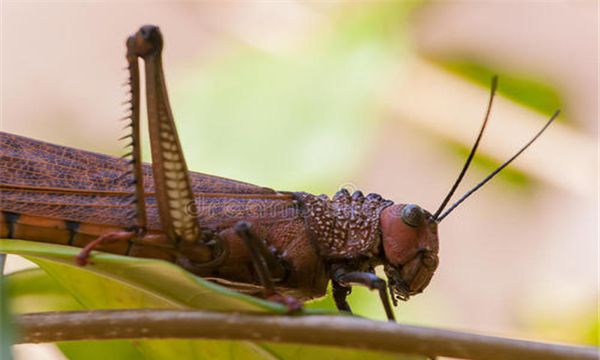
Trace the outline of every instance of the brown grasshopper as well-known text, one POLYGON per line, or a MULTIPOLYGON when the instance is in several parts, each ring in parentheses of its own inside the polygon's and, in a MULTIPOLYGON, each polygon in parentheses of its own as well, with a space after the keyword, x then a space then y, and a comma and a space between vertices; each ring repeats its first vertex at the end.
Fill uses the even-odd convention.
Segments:
POLYGON ((338 309, 351 312, 346 299, 354 284, 377 290, 389 321, 395 319, 388 295, 388 289, 394 304, 421 292, 429 283, 438 265, 438 224, 462 202, 510 163, 535 141, 558 115, 558 110, 537 134, 512 157, 446 210, 446 206, 469 167, 486 126, 497 84, 494 77, 485 118, 463 169, 440 206, 433 214, 414 204, 397 204, 378 195, 340 190, 332 198, 300 192, 283 192, 214 176, 188 171, 169 104, 161 60, 163 40, 158 27, 146 25, 127 39, 127 56, 130 79, 130 112, 127 117, 131 152, 121 159, 46 143, 1 132, 0 195, 1 224, 0 238, 15 238, 64 244, 83 248, 76 260, 82 265, 87 264, 92 248, 132 256, 162 259, 176 263, 191 272, 232 288, 286 304, 290 310, 298 309, 303 301, 325 295, 328 282, 332 281, 333 296, 338 309), (140 150, 140 79, 138 62, 141 57, 145 63, 146 98, 153 165, 142 164, 140 150), (374 268, 382 264, 389 284, 375 274, 374 268))

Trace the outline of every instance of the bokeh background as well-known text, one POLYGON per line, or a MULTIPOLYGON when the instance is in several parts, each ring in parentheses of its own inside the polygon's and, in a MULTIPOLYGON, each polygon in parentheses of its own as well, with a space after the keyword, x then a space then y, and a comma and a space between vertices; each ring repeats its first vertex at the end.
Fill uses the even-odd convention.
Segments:
MULTIPOLYGON (((55 143, 116 155, 124 152, 119 141, 125 89, 120 85, 125 79, 125 37, 147 22, 159 25, 165 37, 164 64, 174 113, 190 169, 284 190, 299 190, 333 195, 341 186, 378 193, 397 202, 414 202, 432 211, 438 206, 460 170, 483 116, 493 73, 500 76, 499 94, 478 157, 458 193, 463 193, 511 155, 538 130, 557 107, 564 110, 558 122, 517 162, 448 217, 440 226, 440 266, 427 291, 396 308, 400 322, 540 340, 598 345, 598 3, 594 1, 462 2, 273 1, 139 2, 1 2, 1 130, 55 143)), ((384 317, 376 295, 356 289, 349 301, 358 314, 380 319, 384 317)), ((17 359, 62 359, 62 355, 50 345, 16 346, 17 359)), ((8 272, 30 265, 10 257, 8 272)))

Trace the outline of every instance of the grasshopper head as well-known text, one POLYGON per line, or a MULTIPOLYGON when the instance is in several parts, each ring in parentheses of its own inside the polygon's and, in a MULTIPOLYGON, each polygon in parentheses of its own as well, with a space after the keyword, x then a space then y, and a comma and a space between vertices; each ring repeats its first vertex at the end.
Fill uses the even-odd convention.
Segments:
POLYGON ((152 25, 144 25, 133 35, 128 38, 127 42, 128 54, 143 57, 159 54, 162 50, 163 44, 163 39, 159 27, 152 25))
POLYGON ((384 209, 380 216, 380 226, 385 257, 384 264, 384 269, 389 281, 390 291, 395 304, 398 299, 407 300, 409 296, 421 293, 429 283, 438 265, 438 243, 437 224, 430 213, 414 204, 397 204, 384 209))

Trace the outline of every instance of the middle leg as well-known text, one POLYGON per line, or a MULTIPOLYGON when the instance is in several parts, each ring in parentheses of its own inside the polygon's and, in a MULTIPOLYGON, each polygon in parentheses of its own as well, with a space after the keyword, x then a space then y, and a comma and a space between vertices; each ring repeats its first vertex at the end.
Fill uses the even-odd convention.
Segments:
POLYGON ((266 246, 265 242, 252 231, 252 223, 241 221, 234 226, 234 230, 239 237, 243 240, 250 254, 255 271, 263 288, 263 295, 268 300, 280 303, 286 306, 290 312, 297 311, 302 308, 302 303, 294 297, 278 293, 275 288, 274 281, 283 279, 287 272, 283 261, 266 246))

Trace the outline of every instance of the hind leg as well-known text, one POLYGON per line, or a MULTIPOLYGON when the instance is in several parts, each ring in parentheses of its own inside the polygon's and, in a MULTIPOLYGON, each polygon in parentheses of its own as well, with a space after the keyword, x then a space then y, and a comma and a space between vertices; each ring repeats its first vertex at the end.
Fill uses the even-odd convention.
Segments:
POLYGON ((96 239, 87 244, 79 253, 76 257, 76 261, 79 266, 84 266, 88 264, 91 251, 92 251, 96 248, 102 244, 115 242, 122 241, 129 241, 137 236, 137 232, 133 231, 126 231, 113 231, 106 234, 100 236, 96 239))

